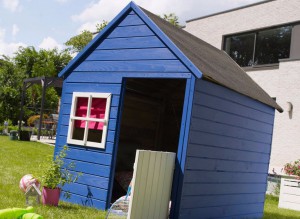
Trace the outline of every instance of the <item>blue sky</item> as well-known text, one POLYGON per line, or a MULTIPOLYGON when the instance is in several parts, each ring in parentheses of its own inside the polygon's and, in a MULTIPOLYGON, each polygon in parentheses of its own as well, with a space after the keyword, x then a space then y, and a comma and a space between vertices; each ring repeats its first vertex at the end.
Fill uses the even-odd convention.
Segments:
MULTIPOLYGON (((33 46, 37 49, 43 48, 48 49, 56 47, 60 49, 64 49, 64 43, 71 37, 78 34, 85 29, 94 31, 96 23, 100 23, 104 20, 110 21, 119 12, 131 1, 127 0, 0 0, 0 55, 5 55, 12 56, 19 46, 33 46)), ((174 12, 180 19, 181 24, 184 24, 186 20, 253 3, 261 1, 262 0, 151 0, 136 0, 135 3, 159 15, 166 14, 174 12)))

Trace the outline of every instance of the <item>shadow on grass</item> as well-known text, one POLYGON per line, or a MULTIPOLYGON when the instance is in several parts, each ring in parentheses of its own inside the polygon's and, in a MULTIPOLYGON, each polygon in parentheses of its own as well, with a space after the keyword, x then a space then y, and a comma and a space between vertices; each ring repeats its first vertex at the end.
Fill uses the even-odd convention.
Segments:
POLYGON ((299 212, 299 216, 288 216, 280 214, 265 212, 264 215, 263 219, 300 219, 300 214, 299 212))

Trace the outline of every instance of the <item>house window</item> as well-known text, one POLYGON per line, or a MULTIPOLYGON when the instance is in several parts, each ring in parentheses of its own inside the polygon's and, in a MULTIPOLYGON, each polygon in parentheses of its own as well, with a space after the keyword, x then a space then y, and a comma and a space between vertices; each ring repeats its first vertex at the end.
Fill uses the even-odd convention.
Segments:
POLYGON ((71 144, 102 148, 105 148, 105 144, 107 132, 107 126, 109 117, 109 113, 111 98, 111 94, 107 93, 82 93, 74 92, 72 102, 70 117, 69 125, 67 142, 71 144))
POLYGON ((292 26, 285 26, 283 27, 279 27, 247 33, 245 34, 233 35, 225 37, 224 49, 230 56, 234 60, 242 67, 270 64, 278 63, 280 59, 289 58, 290 54, 291 34, 292 26))

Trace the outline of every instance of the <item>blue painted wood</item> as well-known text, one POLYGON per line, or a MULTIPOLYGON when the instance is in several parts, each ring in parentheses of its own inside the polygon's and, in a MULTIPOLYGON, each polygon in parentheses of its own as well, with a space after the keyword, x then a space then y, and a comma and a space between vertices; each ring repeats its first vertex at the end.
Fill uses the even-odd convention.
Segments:
MULTIPOLYGON (((60 136, 61 132, 62 132, 61 128, 62 128, 61 122, 62 112, 62 108, 60 108, 59 112, 59 116, 57 125, 56 136, 60 136)), ((66 98, 65 90, 65 86, 66 82, 64 80, 63 83, 62 91, 61 100, 61 104, 63 104, 63 102, 66 98)), ((58 141, 59 137, 56 137, 54 152, 54 154, 56 154, 58 146, 58 141)))
POLYGON ((187 196, 189 195, 193 196, 202 195, 217 195, 222 194, 220 195, 229 194, 253 194, 257 193, 261 194, 265 192, 265 188, 266 183, 256 183, 258 184, 248 183, 250 184, 243 183, 237 184, 239 183, 233 184, 234 183, 226 184, 220 184, 206 183, 208 184, 202 183, 201 186, 197 186, 197 184, 191 183, 187 183, 185 184, 185 188, 183 191, 183 196, 187 196))
POLYGON ((123 21, 118 25, 119 27, 122 26, 140 25, 144 24, 144 22, 136 15, 135 14, 131 15, 129 13, 129 15, 125 17, 123 21))
POLYGON ((188 140, 191 115, 193 102, 193 96, 195 85, 195 78, 193 75, 190 80, 189 78, 186 83, 185 95, 182 115, 180 132, 178 149, 177 154, 177 160, 175 164, 175 171, 173 179, 172 191, 171 195, 172 203, 171 207, 170 218, 178 218, 179 214, 180 206, 181 194, 182 190, 184 173, 185 167, 185 159, 187 151, 188 140))
POLYGON ((168 60, 177 59, 171 51, 167 48, 148 48, 144 49, 127 49, 119 50, 121 49, 115 50, 97 50, 92 53, 88 56, 86 60, 91 61, 103 60, 112 61, 118 61, 145 60, 168 60))
POLYGON ((244 218, 261 218, 263 214, 263 212, 258 212, 260 213, 256 213, 244 214, 238 216, 234 216, 222 217, 222 219, 240 219, 241 217, 244 218))
POLYGON ((107 138, 107 142, 111 142, 114 143, 115 141, 115 131, 109 130, 108 131, 107 138))
POLYGON ((198 80, 195 87, 194 104, 192 114, 188 148, 185 169, 185 174, 182 192, 182 197, 180 209, 180 217, 199 218, 199 214, 205 218, 215 217, 222 218, 234 216, 241 219, 244 215, 251 215, 256 214, 262 216, 264 194, 266 189, 268 168, 272 137, 272 130, 274 119, 274 109, 269 107, 265 108, 260 102, 251 100, 247 97, 233 92, 228 89, 206 81, 198 80), (247 204, 251 207, 240 210, 247 199, 243 199, 244 195, 251 195, 251 201, 247 204), (199 200, 198 202, 191 207, 193 200, 199 200))
POLYGON ((149 73, 145 72, 146 73, 133 73, 111 72, 72 72, 72 73, 67 79, 68 82, 76 82, 80 81, 80 83, 99 83, 100 80, 102 84, 109 83, 122 83, 123 78, 189 78, 191 77, 191 73, 175 73, 171 72, 165 73, 152 73, 154 72, 149 73))
POLYGON ((163 48, 166 46, 155 36, 150 36, 146 37, 140 37, 122 38, 118 38, 106 39, 96 48, 99 49, 126 49, 145 48, 163 48))
MULTIPOLYGON (((103 201, 104 203, 106 200, 107 194, 107 190, 87 185, 80 184, 76 183, 71 184, 66 184, 62 189, 65 191, 72 191, 72 193, 78 195, 88 198, 90 198, 103 201)), ((83 176, 84 178, 84 175, 83 176)))
POLYGON ((270 154, 268 153, 262 153, 246 151, 235 150, 228 148, 222 147, 224 148, 218 147, 207 146, 203 145, 189 144, 189 147, 188 156, 201 157, 205 158, 222 159, 236 161, 250 161, 255 162, 268 161, 270 154))
POLYGON ((220 135, 217 135, 205 132, 205 133, 200 132, 196 131, 190 131, 190 144, 199 144, 201 141, 201 144, 210 146, 223 147, 226 145, 226 148, 234 149, 237 150, 255 152, 266 153, 270 153, 270 145, 268 144, 255 142, 243 139, 238 139, 233 137, 229 137, 220 135))
MULTIPOLYGON (((69 147, 70 149, 67 154, 66 158, 84 162, 88 162, 103 165, 110 165, 112 156, 111 155, 111 154, 100 153, 101 150, 97 149, 100 151, 91 150, 87 147, 80 147, 83 149, 79 149, 70 145, 69 147)), ((58 150, 62 149, 61 148, 59 145, 58 150)))
MULTIPOLYGON (((121 89, 119 84, 100 84, 82 83, 66 83, 64 92, 67 93, 71 94, 74 92, 91 92, 106 93, 110 93, 119 95, 121 89)), ((66 103, 65 101, 62 103, 66 103)), ((71 98, 70 102, 72 100, 71 98)))
POLYGON ((148 27, 147 25, 139 25, 137 26, 131 26, 117 27, 109 34, 107 38, 111 38, 128 37, 138 37, 143 36, 141 37, 148 36, 153 36, 154 34, 148 27))
POLYGON ((115 171, 117 160, 119 141, 120 131, 121 123, 123 108, 125 94, 126 88, 126 79, 124 79, 122 83, 122 91, 120 96, 120 100, 117 121, 117 125, 115 135, 113 141, 115 142, 115 146, 113 149, 113 154, 112 158, 113 158, 110 166, 111 170, 109 178, 109 184, 107 198, 106 207, 107 209, 111 207, 110 206, 112 195, 113 187, 114 183, 115 171))
POLYGON ((202 77, 202 73, 178 48, 156 25, 134 2, 132 2, 130 3, 131 7, 135 12, 148 26, 167 46, 169 48, 170 48, 173 53, 186 65, 195 76, 196 78, 200 78, 202 77))
POLYGON ((259 202, 261 203, 253 204, 244 204, 236 205, 218 206, 214 207, 202 208, 184 209, 181 211, 180 218, 184 219, 187 218, 207 219, 208 218, 220 218, 220 219, 228 217, 231 218, 252 218, 251 216, 255 215, 260 217, 254 217, 257 218, 261 218, 263 213, 263 206, 264 202, 259 202))
MULTIPOLYGON (((70 202, 76 204, 83 205, 83 206, 96 208, 101 210, 105 210, 105 208, 106 202, 100 200, 94 199, 84 196, 82 196, 74 194, 71 193, 71 195, 70 199, 66 199, 64 196, 65 191, 62 191, 60 198, 60 200, 67 202, 70 202)), ((82 216, 82 218, 85 218, 87 216, 83 214, 84 215, 78 215, 79 217, 82 216)))
POLYGON ((266 161, 258 163, 241 161, 222 160, 218 159, 211 159, 199 157, 188 157, 186 163, 186 170, 194 170, 223 171, 232 172, 253 173, 267 173, 268 169, 268 162, 266 161))
MULTIPOLYGON (((88 147, 89 151, 93 151, 98 153, 100 152, 106 154, 112 154, 112 153, 114 146, 114 142, 107 141, 105 147, 105 149, 94 148, 92 147, 88 147)), ((67 136, 64 136, 60 135, 58 136, 56 141, 57 143, 56 147, 61 147, 65 145, 67 145, 67 136)), ((69 145, 69 147, 78 149, 79 150, 86 150, 86 147, 80 146, 69 145)), ((111 130, 108 135, 109 136, 114 135, 114 132, 111 133, 111 130)))
POLYGON ((216 122, 224 124, 242 128, 256 131, 269 134, 272 134, 273 130, 273 126, 270 124, 251 119, 232 114, 228 112, 224 112, 219 110, 210 108, 202 105, 195 105, 194 107, 194 111, 197 111, 197 115, 195 115, 195 118, 205 119, 209 118, 210 121, 216 121, 216 122))
POLYGON ((185 173, 186 182, 189 183, 217 183, 221 184, 226 183, 265 183, 265 179, 266 175, 265 173, 245 173, 239 172, 238 174, 235 172, 228 172, 224 171, 222 172, 218 172, 214 170, 209 171, 205 170, 186 170, 185 173))
POLYGON ((270 144, 272 139, 272 135, 270 134, 262 133, 250 130, 237 127, 234 127, 230 125, 226 125, 219 123, 207 120, 195 118, 194 117, 191 123, 191 130, 201 132, 213 133, 213 134, 226 136, 233 137, 239 139, 243 139, 257 142, 262 143, 270 144))
MULTIPOLYGON (((225 112, 233 114, 262 122, 272 125, 273 123, 273 119, 272 115, 248 107, 240 104, 238 103, 230 102, 233 104, 228 104, 228 101, 221 97, 217 97, 212 95, 208 95, 202 92, 195 92, 195 104, 202 106, 202 105, 208 107, 219 110, 223 112, 225 112), (255 115, 255 117, 252 116, 255 115)), ((271 112, 271 107, 270 109, 270 114, 271 112)))
MULTIPOLYGON (((80 184, 92 186, 103 189, 107 189, 108 187, 108 178, 104 177, 100 177, 95 175, 92 175, 85 173, 83 175, 79 177, 77 183, 80 184)), ((71 173, 75 173, 74 171, 70 171, 71 173)))
POLYGON ((201 86, 197 86, 196 91, 199 91, 204 92, 208 94, 217 94, 218 97, 234 102, 247 106, 250 108, 253 108, 258 110, 272 115, 272 113, 270 113, 271 107, 262 103, 258 102, 255 100, 251 98, 244 98, 244 96, 239 94, 234 91, 229 89, 225 89, 224 90, 222 86, 212 86, 211 87, 210 82, 206 81, 202 80, 204 81, 201 81, 201 86), (228 97, 232 97, 229 100, 228 97))
POLYGON ((197 208, 210 207, 226 205, 250 204, 256 203, 259 202, 259 203, 264 202, 264 193, 260 193, 262 194, 227 194, 219 196, 212 195, 194 196, 187 196, 182 199, 182 202, 183 206, 188 206, 185 208, 197 208))
POLYGON ((190 71, 184 66, 183 66, 181 62, 177 60, 142 60, 139 60, 135 61, 85 61, 78 66, 75 70, 76 71, 84 71, 91 72, 95 71, 99 72, 103 71, 105 72, 109 71, 118 72, 157 72, 161 73, 168 72, 174 72, 187 73, 190 71))
POLYGON ((77 172, 80 172, 94 175, 104 177, 109 177, 110 171, 110 167, 106 165, 101 165, 93 163, 85 162, 80 161, 71 159, 64 159, 65 165, 66 166, 71 163, 75 163, 73 164, 75 165, 73 170, 77 172))

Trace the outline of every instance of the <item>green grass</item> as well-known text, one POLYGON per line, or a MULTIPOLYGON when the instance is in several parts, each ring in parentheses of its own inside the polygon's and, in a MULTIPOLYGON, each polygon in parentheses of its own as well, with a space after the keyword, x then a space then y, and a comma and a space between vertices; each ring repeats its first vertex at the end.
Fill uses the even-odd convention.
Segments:
MULTIPOLYGON (((54 148, 55 147, 35 142, 10 141, 8 136, 0 136, 0 209, 16 207, 23 208, 27 207, 25 204, 25 197, 19 188, 19 182, 22 176, 29 173, 37 175, 41 174, 41 170, 38 165, 43 162, 47 156, 52 156, 54 148)), ((40 206, 34 206, 35 212, 41 215, 46 219, 68 218, 68 219, 83 218, 105 218, 105 211, 100 211, 95 209, 67 203, 65 202, 60 202, 58 207, 51 207, 39 205, 40 206)))
MULTIPOLYGON (((26 208, 24 195, 19 188, 19 182, 22 176, 29 173, 36 175, 41 174, 41 170, 38 165, 43 162, 47 156, 52 156, 54 148, 55 147, 35 142, 10 141, 8 136, 0 136, 0 209, 15 207, 26 208)), ((67 219, 83 218, 96 219, 104 218, 105 212, 90 208, 64 202, 60 202, 58 207, 38 206, 34 206, 35 212, 41 215, 46 219, 69 218, 67 219)), ((268 196, 266 198, 264 213, 264 219, 293 219, 300 218, 300 212, 284 209, 278 209, 278 197, 268 196)))
POLYGON ((264 219, 300 219, 300 212, 286 209, 278 208, 278 197, 272 196, 267 195, 266 197, 264 209, 264 219))

